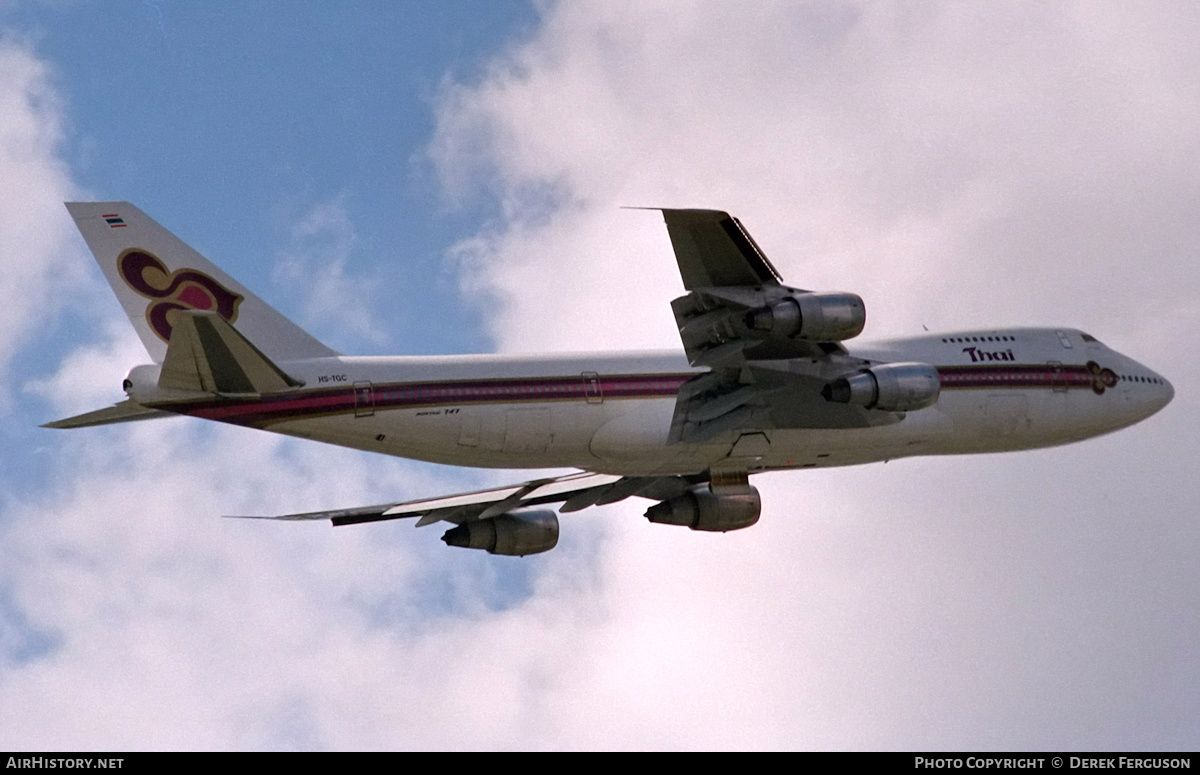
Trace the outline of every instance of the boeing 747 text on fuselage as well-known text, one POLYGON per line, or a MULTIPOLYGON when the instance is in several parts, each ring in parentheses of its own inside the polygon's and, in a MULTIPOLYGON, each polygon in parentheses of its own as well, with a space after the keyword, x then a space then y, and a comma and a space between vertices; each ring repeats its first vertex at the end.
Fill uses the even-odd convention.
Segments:
POLYGON ((856 294, 815 292, 788 287, 737 218, 716 210, 662 210, 687 294, 671 302, 684 348, 678 351, 516 356, 344 357, 316 340, 136 208, 125 201, 66 205, 154 362, 132 368, 124 382, 127 401, 48 425, 69 428, 179 415, 215 420, 374 452, 460 466, 579 469, 577 473, 443 498, 271 517, 286 520, 327 519, 338 525, 412 517, 419 526, 448 521, 445 543, 507 555, 534 554, 555 547, 560 526, 555 511, 568 512, 637 496, 654 501, 645 514, 650 521, 715 532, 746 528, 759 520, 762 501, 748 477, 766 471, 852 465, 910 456, 992 452, 1054 446, 1111 432, 1151 416, 1171 400, 1174 390, 1164 378, 1081 331, 1064 328, 982 329, 846 347, 865 327, 865 304, 856 294))

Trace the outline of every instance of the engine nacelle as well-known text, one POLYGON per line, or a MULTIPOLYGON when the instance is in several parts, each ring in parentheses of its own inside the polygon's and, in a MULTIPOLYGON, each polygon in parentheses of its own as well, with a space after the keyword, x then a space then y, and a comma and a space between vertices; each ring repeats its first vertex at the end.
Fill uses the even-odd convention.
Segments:
POLYGON ((674 498, 658 503, 647 510, 645 517, 651 522, 665 524, 684 525, 694 530, 717 532, 725 532, 749 527, 758 521, 761 511, 761 501, 757 489, 747 485, 741 492, 714 494, 708 485, 700 485, 674 498))
POLYGON ((876 366, 834 381, 824 387, 821 394, 829 401, 862 406, 868 408, 900 412, 916 410, 930 406, 937 402, 940 392, 940 381, 938 370, 932 365, 921 363, 897 363, 876 366))
POLYGON ((447 531, 441 538, 447 545, 461 547, 486 550, 489 554, 512 556, 521 556, 548 551, 556 546, 559 534, 559 526, 556 513, 550 510, 532 510, 507 513, 493 518, 468 522, 447 531))
POLYGON ((861 297, 850 293, 803 293, 791 295, 771 306, 751 311, 747 316, 747 324, 750 328, 786 337, 817 341, 840 341, 852 338, 861 333, 865 325, 865 306, 861 297))

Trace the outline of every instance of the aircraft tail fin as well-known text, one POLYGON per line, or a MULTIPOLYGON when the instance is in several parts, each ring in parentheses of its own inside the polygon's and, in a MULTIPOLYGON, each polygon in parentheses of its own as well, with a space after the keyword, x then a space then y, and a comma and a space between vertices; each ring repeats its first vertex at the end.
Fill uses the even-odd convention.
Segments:
POLYGON ((308 334, 134 206, 126 202, 72 202, 65 205, 155 363, 163 363, 179 312, 190 310, 209 311, 255 342, 263 358, 279 361, 333 356, 338 354, 308 334))
POLYGON ((218 393, 248 393, 263 394, 283 391, 302 384, 287 375, 218 313, 213 311, 188 310, 177 312, 174 318, 173 332, 161 367, 158 384, 161 388, 218 393))

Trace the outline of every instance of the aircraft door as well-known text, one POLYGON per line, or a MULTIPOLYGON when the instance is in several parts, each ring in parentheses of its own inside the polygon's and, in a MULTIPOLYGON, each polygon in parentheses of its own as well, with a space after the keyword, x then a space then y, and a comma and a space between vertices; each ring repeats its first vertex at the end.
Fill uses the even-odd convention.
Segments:
POLYGON ((373 416, 375 412, 373 389, 372 383, 369 381, 354 382, 355 417, 357 418, 373 416))
POLYGON ((1065 429, 1070 427, 1074 421, 1075 409, 1075 402, 1069 394, 1070 379, 1061 361, 1048 361, 1052 388, 1051 392, 1041 391, 1028 391, 1030 398, 1030 427, 1044 433, 1055 433, 1057 429, 1065 429))
POLYGON ((581 374, 584 385, 584 392, 587 403, 592 404, 598 404, 603 403, 603 393, 598 373, 589 371, 581 374))
POLYGON ((1059 361, 1049 361, 1048 363, 1051 373, 1051 382, 1052 388, 1055 393, 1066 393, 1068 389, 1068 384, 1065 378, 1063 370, 1063 364, 1059 361))

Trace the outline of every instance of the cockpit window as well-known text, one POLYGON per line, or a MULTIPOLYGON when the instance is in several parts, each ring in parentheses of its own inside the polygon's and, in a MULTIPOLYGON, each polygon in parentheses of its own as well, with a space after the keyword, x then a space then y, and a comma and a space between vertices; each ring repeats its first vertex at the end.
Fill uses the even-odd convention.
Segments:
POLYGON ((1082 339, 1086 342, 1092 342, 1096 343, 1101 344, 1096 338, 1086 333, 1081 332, 1082 339))

